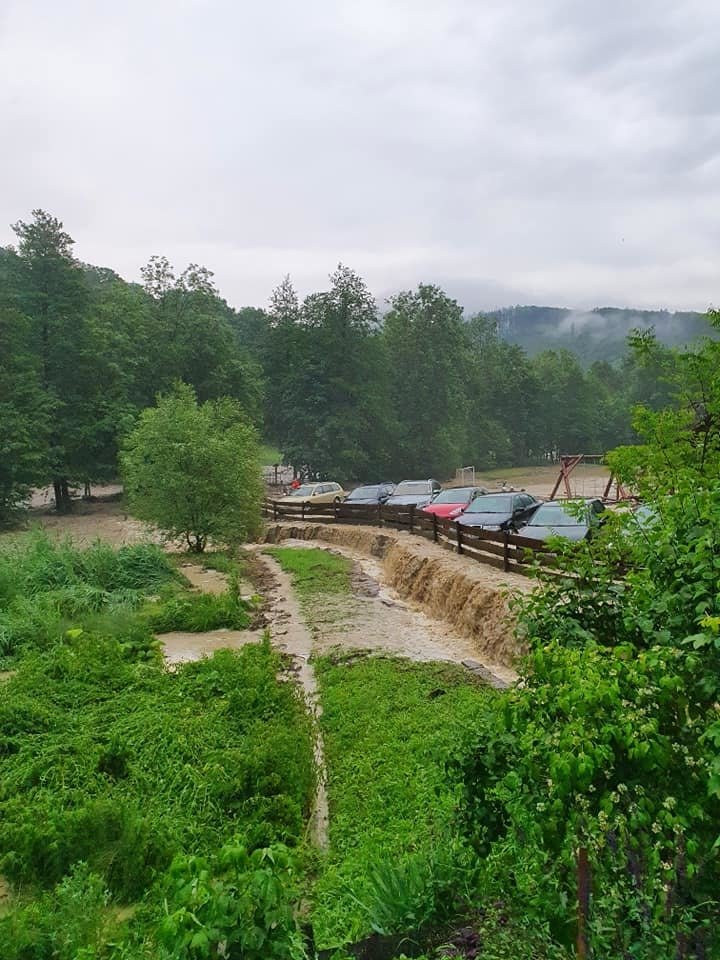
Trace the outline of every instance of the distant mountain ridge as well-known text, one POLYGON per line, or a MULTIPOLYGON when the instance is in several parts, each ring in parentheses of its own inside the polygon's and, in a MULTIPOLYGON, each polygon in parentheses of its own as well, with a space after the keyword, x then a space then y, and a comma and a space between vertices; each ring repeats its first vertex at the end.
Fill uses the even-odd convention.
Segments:
POLYGON ((717 332, 708 324, 705 314, 690 311, 684 312, 655 311, 626 308, 602 307, 589 310, 536 306, 512 306, 493 311, 486 314, 497 322, 500 335, 507 341, 521 345, 531 356, 547 349, 570 349, 588 364, 598 360, 614 361, 626 353, 626 337, 633 329, 653 327, 659 340, 668 345, 680 345, 688 343, 702 336, 718 336, 717 332))

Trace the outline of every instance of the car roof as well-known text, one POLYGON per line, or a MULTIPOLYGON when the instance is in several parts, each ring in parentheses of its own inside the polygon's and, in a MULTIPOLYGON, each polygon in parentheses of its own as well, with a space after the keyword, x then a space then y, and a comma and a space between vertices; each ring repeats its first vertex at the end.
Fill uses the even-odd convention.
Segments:
POLYGON ((580 497, 576 498, 569 498, 545 501, 544 501, 543 505, 549 505, 562 507, 570 503, 583 503, 587 504, 598 503, 602 503, 602 499, 597 497, 593 498, 587 498, 580 497))

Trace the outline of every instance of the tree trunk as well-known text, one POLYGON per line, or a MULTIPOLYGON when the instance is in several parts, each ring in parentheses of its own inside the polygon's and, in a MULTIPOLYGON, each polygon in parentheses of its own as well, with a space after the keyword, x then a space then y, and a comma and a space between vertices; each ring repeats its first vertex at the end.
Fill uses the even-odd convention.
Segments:
POLYGON ((63 477, 54 477, 53 483, 55 502, 57 512, 62 513, 66 513, 71 510, 72 505, 67 478, 63 477))

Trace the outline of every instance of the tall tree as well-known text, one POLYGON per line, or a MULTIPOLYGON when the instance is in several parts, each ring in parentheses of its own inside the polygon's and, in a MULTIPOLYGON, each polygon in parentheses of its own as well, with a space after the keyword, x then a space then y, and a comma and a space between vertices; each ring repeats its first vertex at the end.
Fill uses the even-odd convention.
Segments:
POLYGON ((437 286, 421 284, 416 291, 401 292, 390 300, 390 309, 384 319, 383 339, 391 367, 390 399, 397 420, 397 439, 393 460, 394 469, 399 474, 444 476, 466 461, 467 449, 469 403, 462 308, 437 286))
POLYGON ((73 460, 73 450, 77 449, 78 431, 78 411, 83 411, 85 400, 83 379, 79 372, 86 336, 86 311, 88 299, 82 271, 72 253, 73 239, 64 231, 62 222, 40 209, 33 211, 31 222, 20 221, 12 227, 18 239, 18 303, 21 309, 32 321, 42 385, 53 413, 49 447, 49 458, 57 508, 62 510, 70 507, 69 482, 75 478, 77 465, 73 460))
POLYGON ((40 484, 46 479, 48 468, 48 441, 50 425, 51 404, 42 386, 38 357, 33 352, 30 320, 15 309, 0 305, 0 357, 2 361, 2 375, 0 379, 0 526, 12 521, 16 510, 28 497, 33 486, 40 484))
POLYGON ((126 439, 122 460, 125 487, 131 508, 139 518, 155 524, 171 539, 182 537, 190 550, 202 552, 210 539, 235 546, 256 532, 259 526, 262 486, 258 457, 258 436, 238 403, 228 398, 198 404, 193 388, 179 383, 169 395, 159 398, 157 406, 143 412, 136 427, 126 439))
POLYGON ((340 265, 330 278, 330 290, 308 296, 301 308, 288 277, 274 292, 270 312, 271 329, 269 342, 274 346, 274 359, 269 380, 273 438, 279 442, 286 459, 297 467, 313 474, 331 475, 343 480, 367 477, 385 467, 389 443, 386 425, 387 413, 384 390, 385 370, 375 302, 361 278, 348 267, 340 265))
POLYGON ((259 423, 262 416, 262 372, 257 361, 252 359, 241 347, 231 322, 232 312, 216 289, 211 270, 192 263, 177 276, 166 257, 153 257, 141 271, 151 303, 149 331, 155 346, 146 373, 153 381, 153 390, 169 388, 177 379, 193 385, 200 400, 229 396, 237 398, 254 422, 259 423))

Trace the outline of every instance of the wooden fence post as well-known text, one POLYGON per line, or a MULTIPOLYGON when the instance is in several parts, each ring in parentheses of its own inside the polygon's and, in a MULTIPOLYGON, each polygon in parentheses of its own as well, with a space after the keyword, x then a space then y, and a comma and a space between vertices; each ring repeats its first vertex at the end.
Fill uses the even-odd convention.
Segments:
POLYGON ((456 522, 456 530, 457 554, 463 554, 462 533, 462 525, 456 522))
POLYGON ((588 956, 587 924, 589 916, 590 898, 590 871, 587 848, 579 847, 577 854, 577 953, 578 960, 587 960, 588 956))
POLYGON ((382 507, 383 505, 381 501, 378 501, 377 510, 377 519, 378 525, 382 525, 382 507))
POLYGON ((337 521, 338 519, 338 503, 335 501, 333 501, 333 512, 334 520, 337 521))
POLYGON ((273 501, 273 517, 274 521, 277 521, 278 515, 278 508, 277 501, 273 501))
POLYGON ((409 514, 409 532, 412 533, 413 531, 414 520, 415 510, 415 505, 410 503, 408 508, 409 514))
POLYGON ((505 530, 503 540, 503 567, 505 572, 510 571, 509 550, 509 534, 507 530, 505 530))
POLYGON ((433 538, 434 542, 438 543, 438 521, 437 514, 433 512, 432 516, 433 520, 433 538))
POLYGON ((305 516, 305 509, 306 505, 304 501, 301 504, 301 518, 304 522, 305 516))

